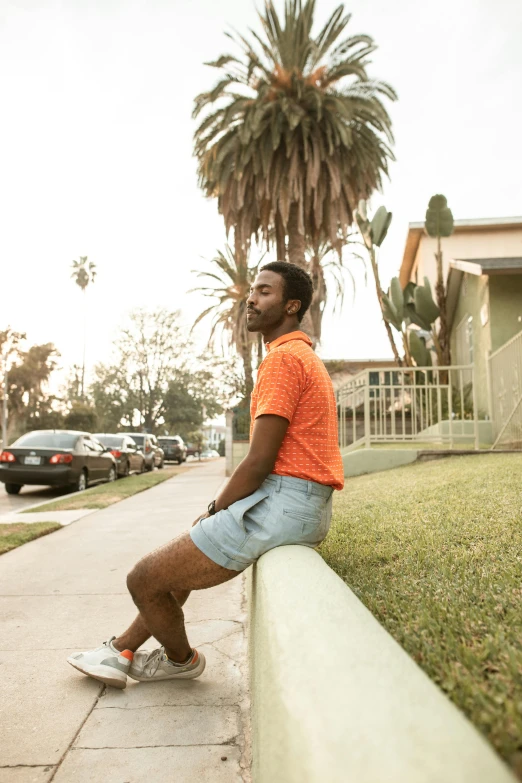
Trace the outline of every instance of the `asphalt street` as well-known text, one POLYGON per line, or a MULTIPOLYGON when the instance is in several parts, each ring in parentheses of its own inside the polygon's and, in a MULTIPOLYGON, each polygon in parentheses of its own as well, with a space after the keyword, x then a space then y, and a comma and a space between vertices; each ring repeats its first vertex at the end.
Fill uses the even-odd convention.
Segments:
POLYGON ((5 490, 5 486, 0 483, 0 516, 12 512, 16 512, 22 509, 35 504, 47 502, 66 494, 71 491, 69 488, 54 488, 43 486, 23 486, 19 495, 15 496, 8 495, 5 490))

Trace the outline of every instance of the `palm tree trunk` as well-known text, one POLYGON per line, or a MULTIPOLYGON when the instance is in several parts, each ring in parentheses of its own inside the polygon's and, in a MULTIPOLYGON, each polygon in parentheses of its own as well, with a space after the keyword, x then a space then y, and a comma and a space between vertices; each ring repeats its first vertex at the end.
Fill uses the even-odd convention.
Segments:
POLYGON ((305 236, 299 232, 299 227, 298 214, 299 206, 297 202, 293 202, 290 208, 288 227, 288 261, 308 271, 305 256, 305 236))
POLYGON ((324 275, 324 271, 321 265, 321 259, 319 255, 318 248, 316 247, 312 258, 311 267, 311 274, 313 283, 314 291, 310 312, 315 336, 319 343, 321 339, 322 325, 322 319, 323 315, 322 306, 326 300, 326 287, 324 275))
MULTIPOLYGON (((293 202, 290 208, 288 227, 288 261, 309 272, 305 254, 306 247, 304 234, 301 234, 299 230, 299 221, 298 214, 299 206, 297 202, 293 202)), ((305 315, 301 323, 301 329, 311 338, 314 349, 318 341, 315 331, 311 314, 309 309, 305 315)))
POLYGON ((286 240, 285 231, 282 219, 279 210, 276 214, 275 224, 276 240, 276 245, 277 261, 286 261, 286 240))

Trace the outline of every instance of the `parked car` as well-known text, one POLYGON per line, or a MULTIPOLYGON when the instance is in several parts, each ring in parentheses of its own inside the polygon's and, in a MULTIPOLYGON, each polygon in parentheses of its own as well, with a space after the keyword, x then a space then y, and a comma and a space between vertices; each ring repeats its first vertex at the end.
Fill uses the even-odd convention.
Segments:
POLYGON ((137 445, 139 450, 144 454, 146 469, 151 472, 155 467, 162 468, 164 467, 164 457, 163 450, 158 447, 155 437, 148 433, 136 433, 128 432, 122 434, 133 439, 137 445))
POLYGON ((188 443, 186 445, 187 450, 186 452, 186 456, 199 457, 200 452, 200 449, 196 444, 188 443))
POLYGON ((218 452, 214 449, 206 449, 208 450, 204 450, 201 454, 201 459, 215 458, 220 456, 218 452))
POLYGON ((68 486, 79 491, 86 489, 89 484, 101 481, 112 481, 116 479, 116 462, 113 455, 89 433, 66 430, 41 430, 27 433, 18 439, 0 454, 0 481, 4 483, 7 494, 17 495, 24 485, 68 486))
POLYGON ((114 434, 97 433, 94 437, 105 447, 110 450, 115 459, 118 477, 126 477, 133 472, 142 473, 146 470, 144 454, 139 450, 135 440, 129 436, 114 434))
POLYGON ((174 461, 180 464, 186 461, 187 455, 187 447, 180 436, 160 436, 157 441, 164 452, 164 458, 166 462, 170 461, 174 461))

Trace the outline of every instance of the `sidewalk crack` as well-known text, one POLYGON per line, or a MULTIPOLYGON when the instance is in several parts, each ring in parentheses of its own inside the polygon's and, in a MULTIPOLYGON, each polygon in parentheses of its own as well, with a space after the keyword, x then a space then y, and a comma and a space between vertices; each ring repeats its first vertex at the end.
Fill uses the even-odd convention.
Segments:
POLYGON ((54 764, 50 763, 48 764, 25 764, 3 765, 0 764, 0 769, 7 769, 28 768, 43 768, 49 770, 55 766, 54 764))
POLYGON ((49 779, 49 783, 52 783, 57 773, 69 751, 78 737, 83 727, 94 710, 99 701, 100 698, 104 693, 107 687, 104 685, 101 689, 84 719, 68 745, 54 769, 53 773, 49 779))

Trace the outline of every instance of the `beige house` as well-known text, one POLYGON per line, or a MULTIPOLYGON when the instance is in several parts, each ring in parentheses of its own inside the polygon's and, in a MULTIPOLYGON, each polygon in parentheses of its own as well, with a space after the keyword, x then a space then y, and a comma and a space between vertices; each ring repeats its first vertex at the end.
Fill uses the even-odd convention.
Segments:
MULTIPOLYGON (((451 337, 452 363, 459 365, 474 364, 476 369, 477 400, 480 418, 498 419, 499 426, 505 422, 522 396, 522 361, 522 217, 456 220, 453 235, 442 240, 443 266, 448 289, 448 319, 451 337), (520 333, 520 340, 513 339, 520 333)), ((426 234, 423 223, 411 223, 409 229, 400 272, 400 280, 403 287, 410 281, 421 283, 426 275, 434 289, 436 278, 436 240, 426 234)))

